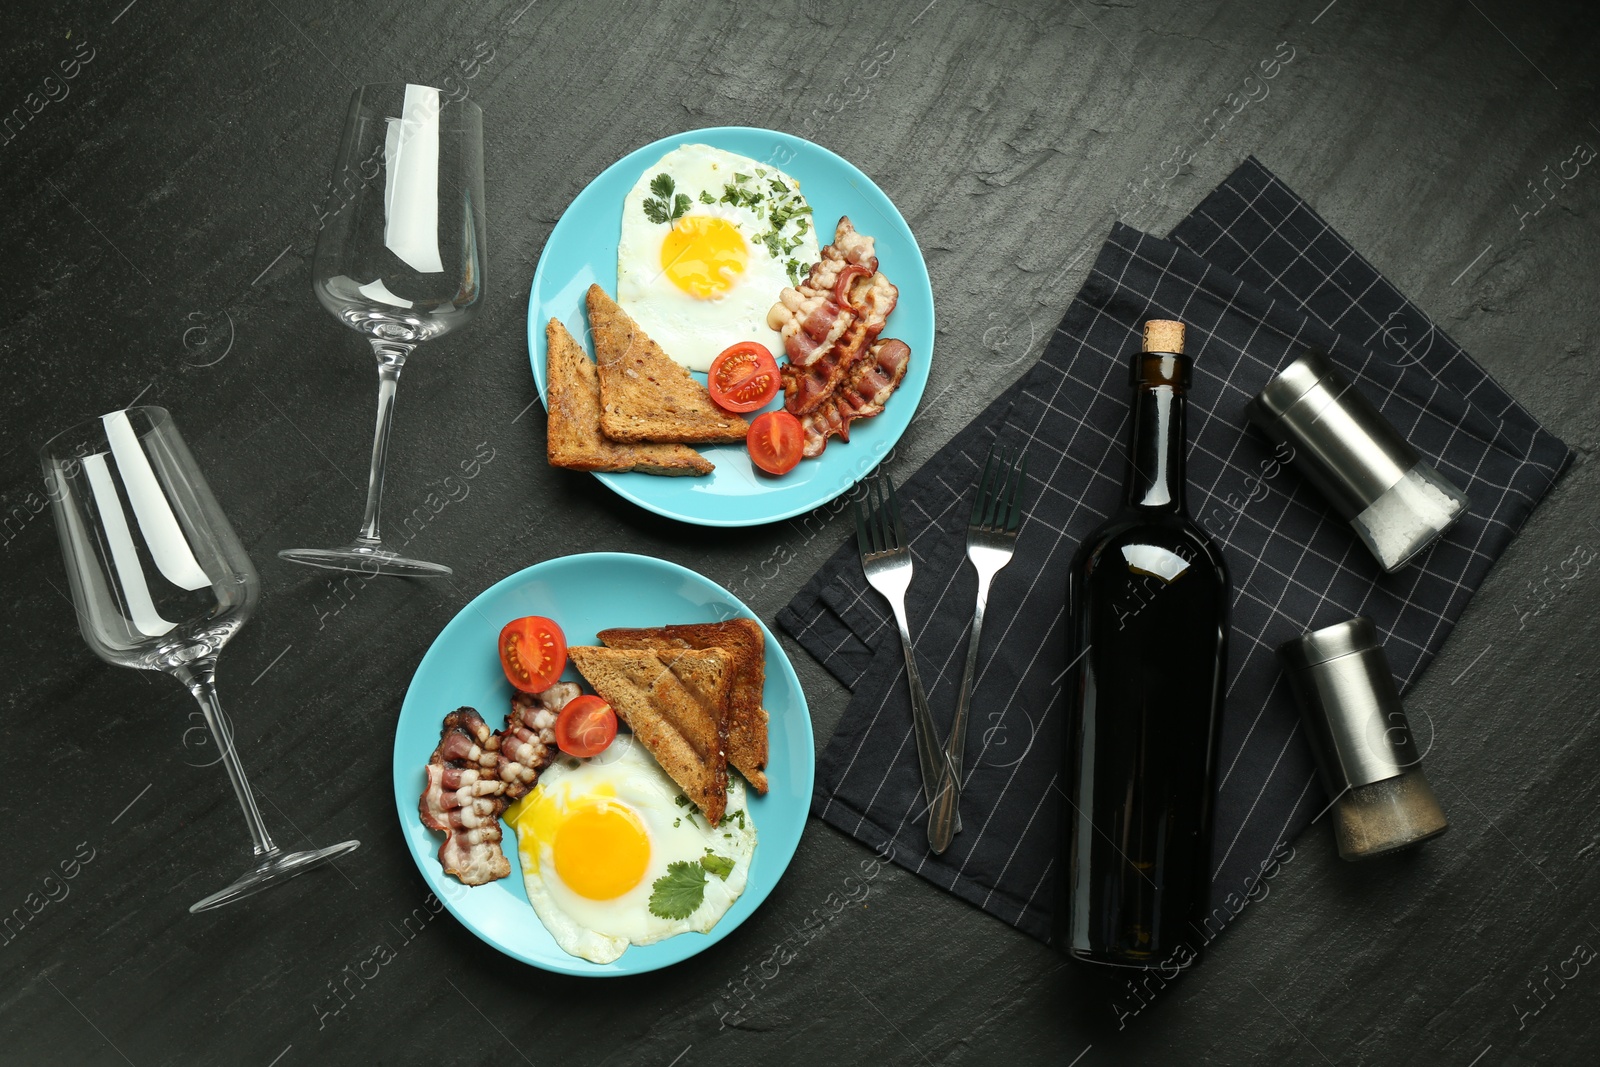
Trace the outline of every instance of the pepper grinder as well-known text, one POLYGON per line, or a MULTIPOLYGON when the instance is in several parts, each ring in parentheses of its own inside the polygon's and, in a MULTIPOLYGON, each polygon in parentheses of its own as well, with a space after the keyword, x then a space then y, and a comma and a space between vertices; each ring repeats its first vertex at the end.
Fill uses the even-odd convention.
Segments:
POLYGON ((1345 622, 1307 633, 1279 647, 1278 652, 1297 700, 1323 785, 1332 799, 1333 822, 1339 854, 1344 860, 1361 860, 1408 848, 1446 831, 1449 824, 1422 769, 1395 683, 1372 621, 1359 615, 1345 622))

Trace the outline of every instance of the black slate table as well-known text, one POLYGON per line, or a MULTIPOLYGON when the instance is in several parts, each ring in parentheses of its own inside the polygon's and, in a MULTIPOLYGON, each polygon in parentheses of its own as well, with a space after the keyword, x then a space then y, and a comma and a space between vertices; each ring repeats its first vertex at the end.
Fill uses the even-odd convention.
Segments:
MULTIPOLYGON (((1239 2, 640 4, 73 0, 8 4, 0 77, 0 381, 7 407, 0 475, 4 593, 0 912, 25 911, 0 942, 0 1062, 151 1065, 900 1063, 1593 1064, 1600 979, 1600 825, 1595 768, 1600 578, 1596 471, 1600 174, 1545 183, 1578 144, 1600 145, 1593 62, 1600 23, 1593 5, 1486 0, 1239 2), (590 478, 550 470, 524 344, 528 280, 550 229, 574 194, 619 155, 671 131, 721 124, 763 125, 808 136, 856 162, 895 199, 921 241, 937 294, 939 343, 922 412, 891 459, 904 477, 1035 359, 1114 219, 1163 233, 1246 155, 1254 152, 1432 315, 1580 456, 1482 589, 1407 705, 1438 733, 1427 764, 1453 819, 1452 833, 1414 854, 1369 868, 1342 864, 1320 824, 1194 974, 1136 1002, 1123 983, 1065 965, 1042 946, 892 866, 845 883, 872 854, 813 819, 784 881, 754 917, 710 951, 665 972, 604 983, 549 976, 491 952, 447 915, 434 918, 397 828, 388 770, 392 727, 411 671, 438 629, 479 589, 529 563, 586 548, 651 552, 738 589, 769 619, 846 534, 838 518, 727 532, 683 528, 626 505, 590 478), (242 825, 220 774, 185 749, 190 700, 171 679, 111 668, 78 638, 33 451, 55 428, 138 400, 170 408, 262 572, 264 602, 222 659, 222 691, 268 817, 289 845, 362 838, 354 856, 247 903, 196 918, 186 906, 242 867, 242 825), (465 458, 492 453, 470 493, 426 524, 413 548, 457 568, 452 581, 338 580, 276 560, 277 548, 340 539, 359 514, 373 399, 371 358, 314 301, 307 280, 318 209, 351 85, 368 80, 463 85, 486 112, 491 300, 471 329, 425 347, 406 369, 391 457, 390 514, 409 511, 465 458), (1199 146, 1180 174, 1163 165, 1178 145, 1199 146), (1290 54, 1270 83, 1245 78, 1290 54)), ((791 643, 823 745, 847 695, 791 643)))

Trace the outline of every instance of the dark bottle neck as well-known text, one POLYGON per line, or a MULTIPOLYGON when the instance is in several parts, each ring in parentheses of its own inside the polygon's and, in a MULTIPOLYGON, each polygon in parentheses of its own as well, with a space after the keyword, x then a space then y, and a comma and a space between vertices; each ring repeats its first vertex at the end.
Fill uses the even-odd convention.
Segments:
POLYGON ((1186 356, 1158 353, 1141 353, 1135 356, 1132 371, 1133 391, 1127 471, 1124 498, 1127 505, 1146 510, 1177 513, 1186 511, 1186 393, 1190 376, 1190 363, 1186 356))

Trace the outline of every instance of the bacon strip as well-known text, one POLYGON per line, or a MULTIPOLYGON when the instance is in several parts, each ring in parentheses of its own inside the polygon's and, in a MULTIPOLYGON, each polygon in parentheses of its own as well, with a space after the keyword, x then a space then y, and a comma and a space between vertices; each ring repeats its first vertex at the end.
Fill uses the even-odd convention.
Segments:
POLYGON ((496 771, 498 778, 506 784, 505 795, 510 800, 519 799, 532 789, 542 771, 557 755, 554 727, 559 711, 582 692, 576 683, 564 681, 536 695, 517 692, 514 696, 506 727, 496 735, 499 759, 496 771))
POLYGON ((873 238, 856 231, 847 216, 840 219, 833 238, 800 286, 784 289, 768 314, 767 324, 782 335, 789 362, 780 369, 786 409, 800 420, 805 431, 804 456, 815 457, 821 453, 832 435, 848 441, 851 421, 879 414, 891 393, 903 379, 910 356, 910 348, 898 340, 878 338, 898 300, 898 289, 879 271, 873 238))
POLYGON ((510 865, 499 844, 502 836, 498 818, 506 803, 503 797, 505 786, 496 773, 498 754, 491 745, 495 738, 480 715, 472 707, 462 707, 444 716, 440 740, 425 769, 427 782, 419 802, 419 816, 424 826, 446 833, 437 857, 445 871, 468 885, 480 885, 510 875, 510 865))
POLYGON ((503 838, 499 817, 511 802, 527 794, 557 754, 553 727, 560 709, 581 692, 578 685, 562 682, 538 694, 515 693, 505 728, 493 733, 475 709, 464 706, 444 716, 439 742, 425 768, 426 784, 419 801, 419 817, 424 826, 446 833, 437 856, 444 870, 468 886, 479 885, 510 875, 511 866, 500 845, 503 838))
POLYGON ((852 369, 848 380, 822 405, 800 418, 803 434, 803 456, 813 458, 824 450, 828 437, 836 435, 848 443, 850 422, 880 414, 889 396, 904 378, 911 354, 909 347, 899 340, 886 338, 875 342, 868 350, 866 358, 858 361, 852 369))
POLYGON ((821 257, 798 287, 784 289, 768 314, 768 326, 782 334, 791 363, 806 367, 816 359, 816 353, 840 342, 847 329, 858 321, 864 323, 866 340, 877 336, 897 301, 898 289, 877 271, 878 261, 873 251, 874 238, 857 232, 846 215, 837 224, 834 243, 822 248, 821 257), (836 302, 834 290, 842 273, 849 268, 859 268, 847 284, 847 307, 836 302))

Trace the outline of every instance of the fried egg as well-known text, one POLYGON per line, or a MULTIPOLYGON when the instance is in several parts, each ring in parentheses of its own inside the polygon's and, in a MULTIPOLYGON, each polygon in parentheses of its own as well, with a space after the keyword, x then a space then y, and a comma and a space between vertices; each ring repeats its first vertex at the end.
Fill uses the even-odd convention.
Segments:
POLYGON ((728 815, 714 828, 631 734, 622 734, 600 755, 584 761, 564 756, 543 772, 535 789, 506 811, 506 820, 515 830, 526 892, 535 913, 563 951, 600 964, 618 959, 630 944, 647 945, 686 931, 708 932, 744 891, 756 842, 755 827, 745 807, 744 782, 729 779, 728 815), (692 878, 703 874, 704 890, 699 905, 683 918, 665 918, 651 911, 652 890, 676 861, 692 865, 692 878))
POLYGON ((820 256, 811 211, 799 191, 800 183, 774 166, 707 145, 681 145, 644 170, 624 200, 618 255, 617 301, 674 360, 692 370, 707 371, 716 355, 737 342, 759 341, 775 354, 782 352, 781 335, 766 325, 766 314, 785 287, 798 283, 820 256))

